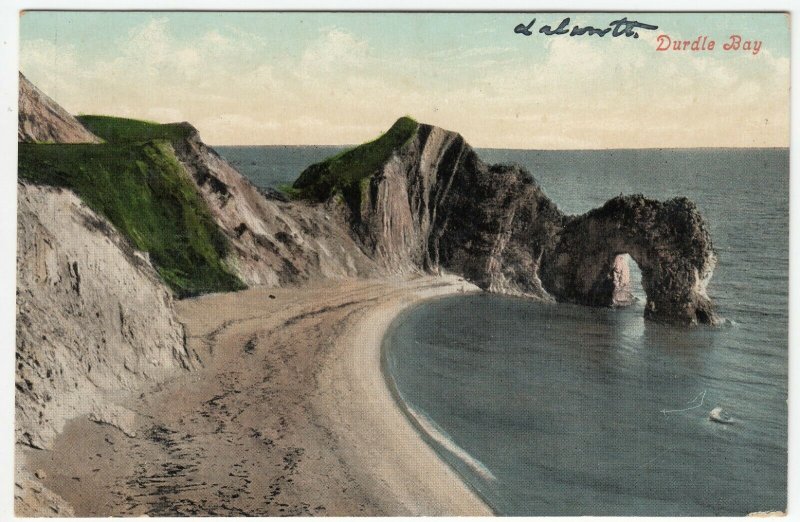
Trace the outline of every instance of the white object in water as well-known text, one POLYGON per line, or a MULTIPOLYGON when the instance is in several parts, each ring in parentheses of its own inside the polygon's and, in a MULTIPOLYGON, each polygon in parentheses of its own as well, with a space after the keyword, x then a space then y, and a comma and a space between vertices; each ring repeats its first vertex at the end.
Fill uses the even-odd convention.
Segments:
POLYGON ((728 424, 732 423, 731 417, 724 412, 721 407, 717 407, 712 409, 709 415, 709 419, 719 423, 728 424))

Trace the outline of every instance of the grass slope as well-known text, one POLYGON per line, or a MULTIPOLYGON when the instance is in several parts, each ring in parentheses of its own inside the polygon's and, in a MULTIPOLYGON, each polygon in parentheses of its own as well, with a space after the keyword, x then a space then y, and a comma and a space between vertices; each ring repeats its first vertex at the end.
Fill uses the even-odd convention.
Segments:
POLYGON ((407 142, 417 129, 419 124, 410 117, 402 117, 385 133, 375 140, 342 152, 319 163, 313 164, 303 171, 293 185, 292 196, 319 201, 324 201, 334 194, 340 193, 352 209, 360 209, 361 194, 371 175, 390 158, 392 153, 407 142))
POLYGON ((108 116, 88 115, 82 115, 76 117, 89 131, 109 143, 131 143, 155 140, 163 140, 174 141, 188 137, 189 131, 187 127, 179 124, 162 124, 140 120, 108 116))
MULTIPOLYGON (((137 249, 148 252, 160 275, 180 298, 209 292, 238 290, 245 287, 240 280, 227 269, 222 261, 227 252, 227 241, 213 220, 205 204, 166 141, 153 141, 142 143, 68 144, 19 144, 19 177, 35 183, 65 187, 74 191, 92 209, 108 218, 119 231, 130 239, 137 249)), ((175 130, 156 124, 126 120, 125 125, 113 125, 103 116, 103 125, 90 129, 105 139, 112 136, 114 140, 138 139, 145 135, 165 137, 175 130)))

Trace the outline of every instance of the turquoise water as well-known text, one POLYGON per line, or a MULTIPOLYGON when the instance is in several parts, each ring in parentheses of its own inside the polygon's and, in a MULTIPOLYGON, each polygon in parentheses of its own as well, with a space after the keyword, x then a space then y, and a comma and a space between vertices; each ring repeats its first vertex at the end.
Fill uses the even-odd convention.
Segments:
MULTIPOLYGON (((489 162, 517 162, 530 170, 555 202, 567 213, 581 213, 619 194, 639 193, 662 199, 684 194, 696 202, 707 220, 719 260, 708 291, 729 323, 720 328, 679 329, 643 321, 643 301, 621 310, 543 304, 527 300, 482 294, 455 296, 423 303, 398 317, 384 342, 384 367, 409 411, 427 433, 431 443, 498 513, 513 515, 741 515, 754 511, 781 510, 786 506, 788 282, 788 150, 707 150, 583 151, 535 151, 479 150, 480 155, 489 162), (733 424, 713 423, 707 417, 716 406, 732 415, 733 424)), ((294 180, 309 157, 285 153, 283 177, 294 180)))

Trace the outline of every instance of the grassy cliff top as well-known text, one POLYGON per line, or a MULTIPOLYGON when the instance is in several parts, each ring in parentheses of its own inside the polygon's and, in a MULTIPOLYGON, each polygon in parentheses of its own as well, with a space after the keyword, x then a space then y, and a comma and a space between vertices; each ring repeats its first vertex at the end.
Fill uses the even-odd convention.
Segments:
POLYGON ((392 153, 406 143, 413 135, 419 125, 415 120, 409 117, 402 117, 396 121, 388 131, 373 141, 358 146, 340 153, 319 163, 314 164, 304 170, 294 183, 293 188, 297 196, 322 202, 335 193, 341 193, 352 207, 359 204, 362 185, 362 181, 366 180, 391 157, 392 153))
MULTIPOLYGON (((19 177, 34 183, 70 188, 92 209, 105 217, 140 250, 147 252, 163 280, 181 297, 211 292, 242 289, 245 285, 222 263, 228 248, 227 240, 217 226, 198 192, 166 141, 154 141, 143 143, 67 144, 39 144, 19 143, 19 177)), ((123 120, 127 124, 91 127, 92 131, 111 141, 122 140, 125 135, 136 142, 144 133, 157 131, 158 124, 123 120)))
POLYGON ((174 141, 188 137, 191 131, 191 127, 183 124, 161 124, 154 122, 109 116, 95 115, 82 115, 76 117, 82 125, 94 134, 109 143, 127 143, 142 142, 154 140, 163 140, 174 141))

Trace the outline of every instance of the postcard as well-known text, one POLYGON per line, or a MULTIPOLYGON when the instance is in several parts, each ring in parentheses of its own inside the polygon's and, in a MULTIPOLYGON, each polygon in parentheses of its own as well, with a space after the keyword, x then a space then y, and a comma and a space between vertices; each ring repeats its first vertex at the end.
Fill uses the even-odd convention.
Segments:
POLYGON ((787 510, 790 76, 790 13, 777 12, 94 11, 33 9, 19 12, 16 276, 14 511, 19 516, 385 516, 406 515, 649 516, 783 515, 787 510))

